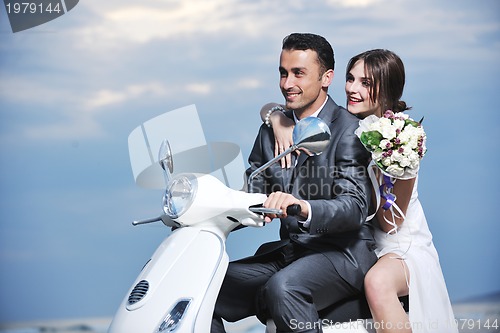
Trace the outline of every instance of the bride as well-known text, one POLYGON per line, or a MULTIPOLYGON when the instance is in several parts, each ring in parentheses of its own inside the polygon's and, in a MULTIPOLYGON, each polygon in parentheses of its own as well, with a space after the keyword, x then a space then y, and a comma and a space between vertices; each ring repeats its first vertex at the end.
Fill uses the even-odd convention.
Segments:
MULTIPOLYGON (((421 333, 432 332, 446 333, 458 332, 438 256, 417 192, 418 176, 408 179, 397 179, 392 185, 392 192, 396 198, 394 203, 378 194, 378 189, 373 191, 373 197, 380 199, 373 216, 373 223, 376 227, 374 233, 377 246, 376 252, 379 259, 365 276, 365 293, 377 332, 417 332, 421 333), (405 312, 397 297, 409 295, 409 315, 405 312), (399 212, 394 214, 394 207, 399 212)), ((347 110, 362 119, 371 115, 381 117, 386 110, 391 110, 396 113, 408 110, 406 103, 400 100, 405 82, 405 70, 401 59, 394 53, 388 50, 377 49, 364 52, 351 58, 346 69, 346 82, 347 110)), ((261 116, 264 122, 273 129, 275 136, 275 153, 278 154, 291 145, 291 133, 293 129, 293 121, 280 112, 284 107, 274 103, 268 103, 261 109, 261 116)), ((371 176, 374 186, 381 186, 383 177, 380 170, 375 166, 371 176)), ((292 166, 289 158, 281 161, 283 168, 292 166)))

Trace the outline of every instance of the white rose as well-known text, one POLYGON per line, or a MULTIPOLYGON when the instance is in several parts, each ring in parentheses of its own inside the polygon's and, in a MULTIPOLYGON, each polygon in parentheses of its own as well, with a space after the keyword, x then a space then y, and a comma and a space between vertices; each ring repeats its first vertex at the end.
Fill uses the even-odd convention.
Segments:
POLYGON ((392 162, 391 163, 391 158, 389 157, 385 158, 383 158, 382 161, 381 161, 384 166, 390 166, 392 162))
POLYGON ((422 127, 419 127, 415 128, 415 131, 416 135, 421 136, 425 136, 425 133, 422 127))
POLYGON ((406 167, 410 166, 412 164, 411 160, 407 157, 403 157, 400 161, 399 163, 401 167, 405 168, 406 167))
POLYGON ((391 148, 392 147, 392 143, 388 140, 386 139, 384 139, 380 141, 379 147, 383 149, 391 148))
POLYGON ((395 162, 399 162, 403 159, 403 155, 401 153, 396 150, 395 150, 391 156, 391 160, 395 162))
POLYGON ((404 169, 396 165, 390 165, 386 170, 386 172, 396 177, 402 177, 404 174, 404 169))
POLYGON ((395 138, 397 134, 395 128, 391 127, 383 127, 381 133, 384 138, 391 140, 395 138))
POLYGON ((400 130, 402 130, 405 124, 405 121, 403 120, 398 119, 394 120, 393 126, 400 130))
POLYGON ((409 145, 408 143, 403 145, 399 148, 403 150, 403 155, 408 156, 413 150, 409 145))
POLYGON ((414 163, 416 161, 418 162, 420 158, 419 157, 418 153, 412 150, 408 155, 407 153, 407 158, 409 159, 411 163, 414 163))
POLYGON ((400 140, 401 144, 405 144, 409 142, 411 136, 409 132, 405 130, 403 130, 398 136, 398 137, 400 140))
POLYGON ((382 118, 379 119, 379 122, 380 126, 391 126, 392 124, 392 123, 391 119, 382 117, 382 118))
POLYGON ((382 135, 384 138, 389 139, 393 139, 396 135, 396 129, 392 124, 390 119, 384 118, 380 118, 378 125, 379 126, 377 129, 382 135))
POLYGON ((376 161, 380 161, 382 157, 383 153, 383 151, 379 150, 374 150, 376 151, 372 152, 372 159, 376 161))
POLYGON ((416 136, 412 136, 408 142, 408 147, 412 150, 416 149, 418 146, 418 137, 416 136))

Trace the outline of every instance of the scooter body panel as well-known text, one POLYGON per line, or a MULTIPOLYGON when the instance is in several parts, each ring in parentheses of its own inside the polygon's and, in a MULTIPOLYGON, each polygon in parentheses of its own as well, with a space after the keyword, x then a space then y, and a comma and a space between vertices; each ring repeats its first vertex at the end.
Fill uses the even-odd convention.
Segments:
POLYGON ((175 332, 206 332, 206 328, 210 326, 214 305, 229 262, 225 249, 224 240, 213 232, 192 228, 178 228, 170 236, 165 239, 143 269, 122 302, 109 329, 108 333, 151 333, 158 332, 158 328, 165 319, 168 313, 179 300, 191 300, 175 332), (130 304, 129 298, 132 293, 136 294, 139 289, 139 299, 130 304))

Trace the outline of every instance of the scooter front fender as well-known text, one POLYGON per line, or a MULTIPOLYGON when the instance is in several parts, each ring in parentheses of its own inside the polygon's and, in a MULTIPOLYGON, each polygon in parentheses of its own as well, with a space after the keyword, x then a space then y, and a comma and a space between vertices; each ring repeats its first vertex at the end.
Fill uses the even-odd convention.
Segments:
POLYGON ((165 330, 164 332, 209 332, 215 302, 228 266, 229 259, 225 250, 224 241, 216 234, 212 232, 195 228, 178 228, 162 242, 133 284, 120 306, 109 328, 108 333, 150 333, 163 332, 158 329, 167 318, 169 313, 179 301, 188 299, 187 306, 174 330, 165 330))

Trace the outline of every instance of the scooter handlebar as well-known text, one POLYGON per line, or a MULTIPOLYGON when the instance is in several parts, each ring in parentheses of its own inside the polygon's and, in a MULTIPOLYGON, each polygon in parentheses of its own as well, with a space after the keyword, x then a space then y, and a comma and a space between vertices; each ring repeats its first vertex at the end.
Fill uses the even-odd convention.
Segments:
POLYGON ((301 212, 301 206, 298 204, 295 204, 288 206, 286 210, 287 214, 287 215, 294 216, 298 216, 301 212))
MULTIPOLYGON (((260 214, 269 214, 282 215, 283 211, 281 209, 267 208, 260 206, 258 207, 250 207, 250 211, 260 214)), ((301 212, 301 206, 298 204, 295 204, 288 206, 286 210, 287 215, 292 216, 296 216, 300 214, 301 212)))
POLYGON ((177 227, 180 225, 174 221, 164 214, 161 214, 163 215, 157 217, 144 219, 140 220, 136 220, 131 223, 135 226, 139 225, 148 224, 150 223, 161 222, 165 225, 171 227, 177 227))

